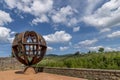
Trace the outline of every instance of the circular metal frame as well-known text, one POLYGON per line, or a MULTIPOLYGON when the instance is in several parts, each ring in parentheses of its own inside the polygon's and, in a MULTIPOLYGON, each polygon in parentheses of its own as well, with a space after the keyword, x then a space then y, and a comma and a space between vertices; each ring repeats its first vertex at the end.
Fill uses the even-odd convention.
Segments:
POLYGON ((16 34, 16 35, 14 40, 12 44, 12 52, 14 56, 15 56, 18 61, 19 61, 23 64, 27 66, 30 66, 37 63, 42 60, 46 52, 47 47, 46 44, 46 43, 43 37, 35 32, 33 31, 27 31, 22 33, 16 34))

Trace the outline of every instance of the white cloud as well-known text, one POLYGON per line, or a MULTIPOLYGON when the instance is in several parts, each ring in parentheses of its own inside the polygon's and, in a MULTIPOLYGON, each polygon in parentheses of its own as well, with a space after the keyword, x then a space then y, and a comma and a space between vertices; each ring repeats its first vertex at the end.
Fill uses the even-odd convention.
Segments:
POLYGON ((86 15, 91 14, 92 14, 92 13, 96 7, 96 6, 102 2, 101 0, 87 0, 86 3, 87 6, 85 8, 85 13, 86 15))
POLYGON ((112 30, 109 28, 103 28, 105 29, 101 29, 100 33, 108 32, 112 30))
POLYGON ((99 8, 95 11, 94 10, 93 14, 84 16, 83 20, 84 22, 93 26, 101 28, 104 27, 111 27, 120 25, 120 17, 119 19, 120 15, 120 3, 119 5, 120 1, 120 0, 111 0, 105 3, 99 8))
POLYGON ((76 25, 78 22, 78 21, 74 16, 76 12, 77 14, 77 10, 72 8, 72 7, 68 5, 68 6, 60 8, 57 12, 55 9, 52 13, 52 17, 51 17, 53 22, 56 23, 60 23, 64 24, 68 26, 76 25))
POLYGON ((79 19, 78 19, 74 17, 70 17, 72 18, 67 18, 67 20, 65 24, 68 26, 72 27, 73 26, 77 25, 78 22, 79 24, 79 19), (67 21, 68 21, 68 22, 67 23, 67 21))
POLYGON ((96 39, 92 39, 94 40, 88 40, 82 41, 78 43, 79 45, 86 46, 91 45, 97 42, 99 40, 96 39))
POLYGON ((118 51, 116 48, 106 47, 105 46, 105 51, 118 51))
POLYGON ((79 19, 77 19, 76 14, 78 14, 77 10, 73 8, 69 5, 58 8, 52 4, 55 2, 52 0, 18 0, 20 1, 14 0, 6 0, 4 1, 10 9, 17 9, 16 11, 22 12, 24 13, 28 13, 36 17, 35 18, 35 19, 32 20, 32 24, 33 24, 37 25, 38 23, 49 22, 50 20, 54 23, 56 24, 57 23, 61 23, 68 26, 73 26, 77 25, 77 24, 79 21, 79 19))
POLYGON ((17 33, 13 31, 9 33, 12 35, 15 35, 17 33))
POLYGON ((101 46, 96 46, 92 47, 89 47, 87 48, 91 51, 98 51, 100 47, 101 48, 104 48, 104 51, 118 51, 118 49, 116 48, 107 47, 101 46))
POLYGON ((49 22, 49 20, 47 16, 46 15, 42 15, 42 16, 36 18, 32 20, 32 24, 33 24, 37 25, 38 23, 49 22))
POLYGON ((87 48, 91 51, 98 51, 99 48, 103 48, 103 46, 97 46, 93 47, 89 47, 87 48))
POLYGON ((5 0, 5 1, 9 7, 10 8, 14 8, 15 7, 17 2, 15 1, 17 0, 5 0))
POLYGON ((0 9, 0 26, 4 26, 3 25, 8 23, 11 22, 12 22, 12 18, 10 17, 9 13, 4 12, 6 11, 1 11, 0 9))
POLYGON ((14 34, 13 33, 10 29, 4 27, 0 27, 0 43, 9 42, 11 43, 13 40, 13 36, 12 38, 10 34, 14 34))
POLYGON ((73 32, 75 32, 79 31, 80 27, 80 26, 76 27, 73 27, 73 32))
POLYGON ((53 47, 48 46, 47 49, 47 51, 53 51, 54 50, 53 47))
POLYGON ((13 21, 11 17, 10 18, 10 14, 4 11, 0 10, 0 43, 5 43, 6 42, 11 43, 13 41, 13 37, 10 36, 12 35, 16 32, 12 32, 9 28, 3 27, 2 26, 13 21))
POLYGON ((117 32, 113 32, 113 33, 106 36, 109 38, 120 37, 120 31, 115 31, 117 32))
POLYGON ((60 50, 63 51, 68 49, 70 47, 63 46, 65 47, 60 47, 60 50))
POLYGON ((45 13, 51 10, 53 6, 53 0, 19 0, 21 1, 13 0, 5 0, 6 4, 10 7, 8 8, 14 9, 12 8, 17 8, 18 10, 23 11, 27 13, 29 13, 33 15, 38 16, 43 13, 45 13))
POLYGON ((45 17, 46 14, 52 10, 53 6, 53 0, 18 0, 20 1, 16 0, 5 0, 5 2, 8 6, 10 9, 16 9, 20 11, 25 13, 29 13, 35 16, 37 19, 35 19, 32 21, 36 23, 40 22, 44 22, 49 21, 46 19, 48 19, 46 15, 45 17))
POLYGON ((67 42, 71 40, 72 36, 64 31, 57 31, 53 34, 51 34, 43 36, 47 42, 52 43, 58 43, 67 42))

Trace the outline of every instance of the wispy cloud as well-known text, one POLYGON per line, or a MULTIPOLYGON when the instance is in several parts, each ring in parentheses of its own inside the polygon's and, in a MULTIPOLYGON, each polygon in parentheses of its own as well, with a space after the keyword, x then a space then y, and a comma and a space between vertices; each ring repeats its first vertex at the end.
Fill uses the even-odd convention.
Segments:
POLYGON ((94 40, 87 40, 79 42, 80 45, 82 45, 86 46, 91 45, 97 42, 99 40, 96 39, 92 39, 94 40))
POLYGON ((80 26, 76 27, 74 27, 73 30, 73 32, 76 32, 80 30, 80 26))
POLYGON ((2 26, 13 21, 11 17, 10 18, 10 14, 4 11, 0 10, 0 26, 2 26))
POLYGON ((107 35, 108 38, 113 38, 120 37, 120 31, 116 31, 112 33, 107 35))
POLYGON ((112 30, 109 28, 103 28, 105 29, 101 29, 100 32, 101 33, 108 32, 112 30))
POLYGON ((60 47, 60 50, 63 51, 68 49, 70 47, 63 46, 65 47, 60 47))
POLYGON ((115 26, 120 25, 120 21, 119 23, 120 19, 119 16, 120 16, 119 12, 120 14, 120 9, 119 11, 120 7, 120 4, 117 3, 120 3, 120 1, 118 0, 111 0, 105 3, 99 8, 91 14, 90 15, 86 15, 83 19, 85 23, 92 25, 99 28, 106 27, 111 27, 115 26))
POLYGON ((118 48, 107 47, 101 46, 95 46, 93 47, 89 47, 87 48, 91 51, 98 51, 100 47, 101 48, 104 48, 104 51, 118 51, 118 48))

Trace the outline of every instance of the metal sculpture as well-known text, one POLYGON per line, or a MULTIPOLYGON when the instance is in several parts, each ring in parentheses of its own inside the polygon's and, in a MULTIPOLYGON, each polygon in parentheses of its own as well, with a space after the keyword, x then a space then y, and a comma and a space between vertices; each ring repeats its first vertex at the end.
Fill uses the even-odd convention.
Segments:
POLYGON ((20 33, 19 33, 15 35, 15 38, 12 44, 12 50, 13 54, 16 58, 16 59, 22 63, 23 64, 27 66, 30 66, 37 63, 42 60, 46 52, 47 47, 46 44, 46 43, 43 37, 35 32, 33 31, 28 31, 20 33))

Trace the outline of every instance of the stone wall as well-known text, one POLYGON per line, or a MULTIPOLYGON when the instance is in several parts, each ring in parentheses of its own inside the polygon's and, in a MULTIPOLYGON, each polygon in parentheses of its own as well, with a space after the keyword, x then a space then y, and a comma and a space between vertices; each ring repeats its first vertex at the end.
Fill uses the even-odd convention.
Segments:
POLYGON ((0 58, 0 71, 8 70, 12 70, 21 69, 23 65, 16 60, 15 58, 5 57, 4 58, 0 58))
POLYGON ((120 80, 120 70, 108 70, 94 69, 76 69, 62 68, 49 68, 45 67, 47 68, 38 68, 37 71, 41 71, 49 73, 57 74, 69 76, 83 78, 85 78, 89 80, 120 80))

